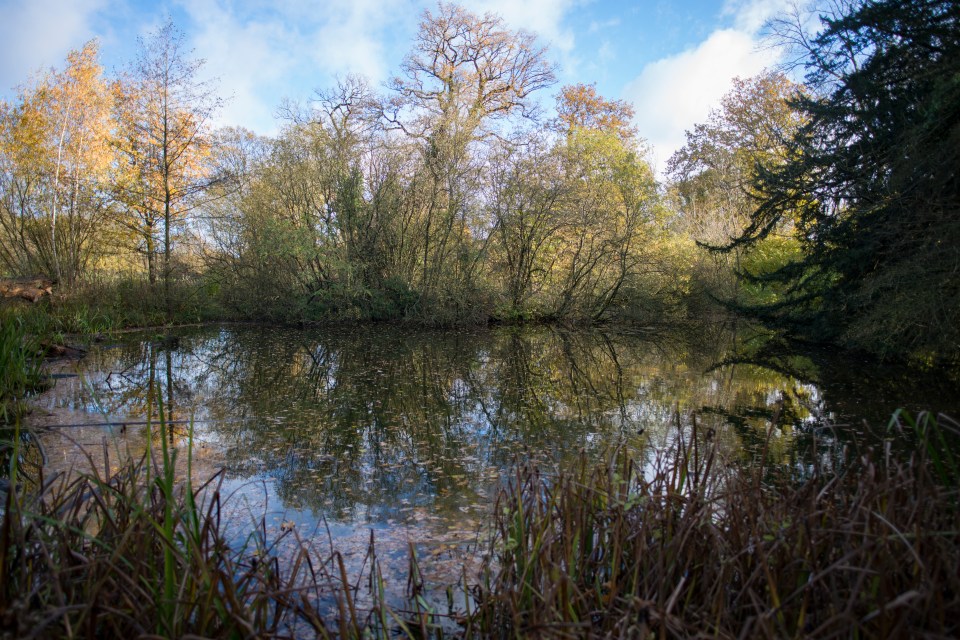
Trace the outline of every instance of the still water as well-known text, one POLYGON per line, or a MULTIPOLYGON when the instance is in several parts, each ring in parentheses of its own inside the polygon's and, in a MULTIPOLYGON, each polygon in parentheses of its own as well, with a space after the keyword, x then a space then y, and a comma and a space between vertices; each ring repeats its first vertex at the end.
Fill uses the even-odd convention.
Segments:
POLYGON ((111 449, 143 454, 150 438, 165 437, 182 449, 192 431, 195 469, 200 474, 226 469, 224 492, 231 495, 237 532, 256 525, 265 513, 267 529, 296 528, 303 538, 332 542, 341 550, 362 556, 373 530, 384 553, 405 556, 409 540, 432 557, 454 559, 477 543, 497 488, 518 460, 536 459, 546 466, 570 464, 580 454, 599 458, 614 447, 627 447, 641 460, 665 449, 693 421, 716 436, 725 457, 747 461, 764 449, 771 462, 803 470, 818 457, 882 433, 892 411, 899 407, 957 413, 958 393, 949 383, 826 353, 790 354, 725 327, 711 326, 683 335, 574 332, 551 328, 500 328, 469 332, 413 332, 389 326, 375 325, 352 329, 295 329, 254 326, 202 327, 163 335, 131 333, 118 342, 93 346, 85 359, 60 367, 54 388, 34 399, 33 424, 53 426, 44 435, 50 465, 105 464, 111 449), (162 435, 143 424, 161 403, 169 426, 162 435))

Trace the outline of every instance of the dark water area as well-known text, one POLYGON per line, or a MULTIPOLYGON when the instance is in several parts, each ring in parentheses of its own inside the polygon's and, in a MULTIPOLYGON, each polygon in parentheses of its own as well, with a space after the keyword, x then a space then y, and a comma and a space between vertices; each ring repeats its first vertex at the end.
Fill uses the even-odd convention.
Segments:
POLYGON ((570 465, 580 454, 599 459, 614 447, 628 448, 639 460, 651 460, 694 426, 716 438, 726 459, 748 462, 765 450, 769 463, 803 471, 817 460, 827 464, 839 449, 882 440, 892 411, 901 408, 960 414, 960 393, 950 381, 827 352, 800 354, 764 349, 757 335, 713 325, 680 335, 505 327, 479 331, 415 332, 387 325, 370 325, 349 329, 236 326, 193 328, 166 335, 130 334, 119 343, 94 346, 86 358, 63 370, 53 389, 35 399, 33 420, 96 450, 103 442, 142 454, 151 436, 142 422, 161 405, 170 424, 163 436, 182 448, 192 431, 197 469, 204 472, 226 469, 225 492, 246 509, 237 516, 241 532, 266 512, 268 527, 297 527, 301 533, 362 553, 372 529, 385 547, 400 557, 409 540, 430 545, 426 552, 454 560, 456 552, 477 541, 498 486, 517 461, 534 459, 548 467, 570 465))

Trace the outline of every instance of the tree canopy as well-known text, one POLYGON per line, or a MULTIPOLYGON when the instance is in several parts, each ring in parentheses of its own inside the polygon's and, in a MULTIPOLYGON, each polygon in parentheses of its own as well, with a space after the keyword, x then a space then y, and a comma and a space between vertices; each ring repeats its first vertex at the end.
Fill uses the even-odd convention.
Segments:
POLYGON ((273 138, 210 126, 221 102, 176 28, 168 23, 141 44, 138 58, 123 75, 105 79, 94 42, 69 55, 63 69, 38 76, 9 104, 0 101, 0 269, 3 275, 48 275, 70 286, 113 278, 141 279, 150 299, 162 300, 163 320, 177 316, 179 302, 215 300, 210 316, 303 321, 403 318, 431 324, 536 319, 569 322, 679 318, 744 311, 800 336, 897 355, 922 354, 960 362, 960 220, 957 170, 960 166, 960 6, 946 0, 841 0, 823 3, 816 33, 799 12, 774 22, 774 31, 800 54, 805 82, 783 69, 734 80, 731 90, 668 162, 668 183, 658 182, 635 125, 631 103, 600 95, 594 83, 567 84, 556 93, 554 113, 544 113, 557 73, 546 49, 528 32, 511 28, 503 18, 443 2, 423 13, 409 51, 382 90, 353 75, 316 92, 314 101, 285 108, 286 122, 273 138))
POLYGON ((803 250, 801 257, 768 274, 743 274, 751 281, 787 285, 789 294, 777 303, 752 309, 759 315, 811 338, 840 341, 879 352, 907 350, 956 359, 960 351, 960 181, 960 5, 948 0, 887 0, 854 2, 843 15, 822 18, 822 30, 807 40, 807 94, 798 94, 792 104, 805 121, 788 143, 784 162, 761 164, 754 187, 763 195, 744 230, 725 250, 758 243, 788 218, 794 219, 803 250))

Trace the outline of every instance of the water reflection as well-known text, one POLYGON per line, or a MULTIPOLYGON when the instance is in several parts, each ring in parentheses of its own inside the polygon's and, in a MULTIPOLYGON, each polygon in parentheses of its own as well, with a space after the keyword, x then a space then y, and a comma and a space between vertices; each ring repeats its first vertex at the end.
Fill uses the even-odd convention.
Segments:
MULTIPOLYGON (((730 349, 744 341, 724 331, 692 340, 672 336, 648 337, 539 328, 462 332, 410 332, 385 325, 350 330, 231 327, 194 329, 161 339, 137 338, 95 349, 79 364, 78 377, 59 379, 54 389, 37 399, 37 420, 76 424, 107 421, 114 426, 84 429, 92 442, 106 433, 139 453, 150 443, 143 422, 162 406, 170 424, 163 436, 182 444, 192 422, 195 441, 212 466, 225 466, 232 487, 258 505, 268 499, 284 518, 309 527, 323 519, 340 535, 370 528, 395 531, 428 527, 432 536, 442 531, 469 532, 487 511, 490 494, 517 457, 541 459, 547 464, 568 462, 582 451, 597 457, 614 444, 631 448, 642 457, 669 446, 695 415, 702 432, 719 439, 728 458, 750 458, 762 451, 777 462, 800 466, 810 464, 812 436, 828 421, 859 425, 864 418, 885 420, 902 399, 893 397, 853 399, 823 375, 814 357, 794 357, 787 365, 762 366, 762 357, 730 358, 730 349)), ((853 431, 833 430, 822 440, 818 455, 829 457, 830 446, 841 447, 853 431)), ((926 401, 909 387, 900 390, 915 404, 926 401)), ((941 403, 957 396, 936 392, 941 403)))

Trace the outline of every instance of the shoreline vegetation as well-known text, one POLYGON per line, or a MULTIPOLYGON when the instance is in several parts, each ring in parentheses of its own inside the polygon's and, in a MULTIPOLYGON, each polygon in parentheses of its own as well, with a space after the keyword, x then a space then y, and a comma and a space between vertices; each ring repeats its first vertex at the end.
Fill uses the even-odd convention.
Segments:
POLYGON ((222 523, 221 473, 196 484, 190 473, 192 441, 177 451, 161 435, 143 458, 121 460, 114 473, 96 468, 71 476, 49 477, 23 453, 32 436, 18 427, 2 446, 7 475, 0 528, 0 616, 3 638, 135 637, 361 637, 458 638, 556 637, 950 637, 960 632, 960 575, 956 570, 960 523, 960 461, 954 452, 960 426, 947 417, 896 414, 889 424, 891 434, 914 441, 913 451, 897 453, 883 445, 847 451, 843 457, 799 468, 772 464, 763 446, 749 466, 723 460, 709 431, 698 428, 696 415, 676 422, 675 444, 646 465, 615 449, 596 467, 584 458, 571 470, 542 469, 519 460, 495 500, 491 527, 484 535, 485 559, 476 575, 463 574, 457 585, 427 585, 413 546, 403 605, 393 603, 379 569, 373 536, 361 574, 350 575, 335 547, 323 552, 301 540, 292 528, 269 540, 263 522, 240 544, 229 545, 222 523), (426 593, 437 586, 448 589, 445 608, 426 593))

